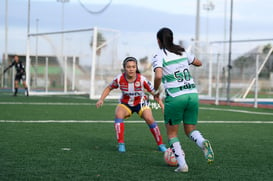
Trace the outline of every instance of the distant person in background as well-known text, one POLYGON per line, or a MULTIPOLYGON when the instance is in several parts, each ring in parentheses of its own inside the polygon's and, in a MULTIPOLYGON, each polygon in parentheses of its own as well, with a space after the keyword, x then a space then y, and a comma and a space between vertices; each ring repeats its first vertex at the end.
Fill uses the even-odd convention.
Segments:
POLYGON ((124 73, 117 75, 114 79, 104 90, 99 100, 97 101, 96 105, 97 109, 103 105, 105 99, 113 89, 119 88, 121 90, 122 94, 120 101, 116 108, 115 113, 115 120, 114 124, 118 143, 118 152, 126 152, 125 146, 124 133, 125 129, 124 120, 129 117, 135 112, 146 122, 158 146, 158 150, 162 152, 166 152, 166 148, 163 143, 161 134, 158 126, 153 117, 151 109, 148 104, 148 99, 145 93, 145 89, 154 96, 154 89, 150 82, 139 72, 136 58, 132 57, 127 57, 123 62, 124 73))
POLYGON ((25 89, 25 95, 28 96, 29 96, 28 89, 28 87, 26 83, 26 78, 25 67, 21 61, 20 61, 18 56, 16 55, 15 55, 13 60, 11 64, 4 70, 4 73, 12 67, 15 66, 16 72, 14 85, 15 89, 14 92, 14 96, 17 96, 19 85, 20 81, 22 80, 23 85, 25 89))
MULTIPOLYGON (((157 33, 157 40, 160 50, 153 58, 153 68, 155 73, 154 84, 155 92, 159 89, 161 82, 163 83, 166 95, 164 106, 164 118, 169 144, 178 162, 178 168, 174 170, 177 172, 188 172, 188 166, 185 159, 185 155, 179 140, 178 135, 179 126, 183 123, 185 134, 201 148, 208 163, 212 163, 214 160, 214 154, 210 142, 202 136, 200 132, 196 127, 198 116, 199 103, 198 94, 195 83, 192 76, 191 77, 189 66, 193 65, 198 67, 202 65, 201 61, 190 53, 186 52, 184 48, 173 43, 173 32, 168 28, 162 28, 157 33)), ((154 99, 159 99, 158 94, 154 99)))

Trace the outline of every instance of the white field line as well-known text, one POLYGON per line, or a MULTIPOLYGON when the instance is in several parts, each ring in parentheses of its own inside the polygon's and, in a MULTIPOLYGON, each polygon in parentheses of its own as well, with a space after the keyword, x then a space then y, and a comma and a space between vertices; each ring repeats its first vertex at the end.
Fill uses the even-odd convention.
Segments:
MULTIPOLYGON (((0 120, 0 123, 114 123, 114 121, 112 120, 0 120)), ((214 123, 223 124, 227 123, 232 124, 273 124, 273 121, 198 121, 198 123, 214 123)), ((126 125, 128 123, 146 123, 143 121, 135 121, 129 120, 131 121, 125 121, 126 125)), ((164 123, 164 121, 156 121, 159 123, 164 123)))
MULTIPOLYGON (((31 102, 0 102, 0 104, 7 105, 19 104, 28 105, 55 105, 66 106, 70 106, 81 105, 90 106, 94 105, 95 107, 95 103, 63 103, 49 103, 31 102)), ((273 117, 273 112, 264 112, 250 111, 234 109, 216 108, 214 108, 200 107, 200 109, 204 110, 221 111, 234 112, 250 114, 265 115, 272 115, 273 117)), ((116 103, 105 103, 105 106, 109 105, 114 106, 118 104, 116 103)))
POLYGON ((268 115, 272 115, 273 117, 273 115, 272 111, 271 113, 263 112, 250 111, 242 110, 232 109, 216 108, 210 108, 200 107, 199 109, 207 110, 220 111, 235 112, 243 113, 252 114, 268 115))
POLYGON ((21 105, 19 104, 24 105, 72 105, 70 106, 79 105, 86 105, 90 106, 91 105, 96 105, 93 103, 68 103, 70 102, 64 103, 66 102, 60 103, 49 103, 33 102, 0 102, 0 104, 7 105, 19 105, 17 104, 21 105))

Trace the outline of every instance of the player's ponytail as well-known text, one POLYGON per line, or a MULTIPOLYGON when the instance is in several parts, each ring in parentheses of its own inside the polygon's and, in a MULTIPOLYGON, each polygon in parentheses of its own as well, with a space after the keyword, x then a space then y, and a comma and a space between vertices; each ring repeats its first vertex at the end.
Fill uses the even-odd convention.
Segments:
POLYGON ((165 28, 161 28, 157 33, 157 37, 160 49, 163 49, 166 55, 166 48, 169 51, 179 55, 182 55, 182 51, 183 53, 185 50, 184 48, 178 45, 175 45, 173 42, 173 33, 169 28, 163 27, 165 28))

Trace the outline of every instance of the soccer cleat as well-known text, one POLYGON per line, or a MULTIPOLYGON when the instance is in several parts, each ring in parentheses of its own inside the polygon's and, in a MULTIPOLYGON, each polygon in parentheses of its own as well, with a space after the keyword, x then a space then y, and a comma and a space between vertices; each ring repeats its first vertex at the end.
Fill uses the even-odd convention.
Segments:
POLYGON ((210 142, 207 140, 206 139, 203 143, 203 149, 204 155, 207 160, 208 164, 210 164, 214 162, 214 155, 210 142))
POLYGON ((185 162, 185 165, 182 167, 181 168, 180 166, 173 171, 177 172, 184 172, 182 173, 188 172, 188 166, 185 162))
POLYGON ((158 150, 162 152, 165 152, 167 149, 165 145, 163 144, 161 144, 158 146, 158 150))
POLYGON ((118 151, 123 153, 124 152, 126 151, 125 146, 125 144, 123 143, 119 143, 118 146, 118 151))

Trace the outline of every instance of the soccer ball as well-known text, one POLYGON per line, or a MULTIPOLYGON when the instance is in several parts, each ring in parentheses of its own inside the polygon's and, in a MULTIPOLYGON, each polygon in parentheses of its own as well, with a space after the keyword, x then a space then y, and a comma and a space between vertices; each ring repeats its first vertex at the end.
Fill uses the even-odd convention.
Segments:
POLYGON ((178 163, 175 157, 174 153, 173 153, 171 148, 168 148, 164 153, 164 161, 168 164, 166 165, 173 166, 177 166, 178 164, 178 163))

